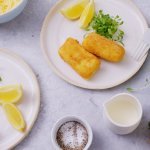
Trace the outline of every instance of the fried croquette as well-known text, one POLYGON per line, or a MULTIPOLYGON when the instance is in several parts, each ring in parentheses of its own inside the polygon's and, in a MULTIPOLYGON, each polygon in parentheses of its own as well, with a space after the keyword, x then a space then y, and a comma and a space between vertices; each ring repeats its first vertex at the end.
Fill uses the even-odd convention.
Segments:
POLYGON ((99 68, 101 63, 100 59, 99 59, 95 56, 87 51, 80 45, 78 41, 72 38, 68 38, 65 42, 60 48, 59 50, 59 54, 63 60, 67 63, 82 77, 86 79, 90 79, 93 75, 99 68))
POLYGON ((123 58, 125 54, 125 49, 120 45, 115 42, 104 37, 99 35, 99 34, 92 32, 94 33, 90 33, 83 41, 82 46, 89 52, 101 58, 111 62, 120 62, 123 58))

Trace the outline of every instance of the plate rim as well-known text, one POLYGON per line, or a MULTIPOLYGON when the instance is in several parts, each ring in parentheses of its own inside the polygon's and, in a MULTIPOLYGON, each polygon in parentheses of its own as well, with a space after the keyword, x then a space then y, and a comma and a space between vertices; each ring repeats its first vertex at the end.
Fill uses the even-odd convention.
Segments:
POLYGON ((29 128, 28 127, 28 131, 25 132, 21 137, 22 138, 18 138, 15 143, 7 146, 8 149, 12 149, 13 148, 23 141, 28 135, 31 131, 38 117, 39 112, 40 108, 40 89, 38 81, 34 72, 31 67, 27 64, 25 60, 21 57, 8 49, 4 48, 0 48, 0 51, 5 54, 11 57, 13 58, 11 59, 15 59, 18 63, 19 62, 20 65, 28 71, 28 73, 32 78, 35 83, 34 82, 35 86, 36 89, 34 90, 38 92, 36 94, 37 104, 36 111, 35 111, 33 119, 29 128))
MULTIPOLYGON (((127 78, 115 84, 113 84, 109 86, 100 86, 102 87, 96 86, 86 86, 82 84, 76 82, 72 80, 71 80, 63 75, 61 74, 59 70, 55 68, 48 56, 47 52, 47 48, 45 46, 44 41, 44 37, 47 26, 49 19, 50 17, 51 19, 51 16, 56 7, 57 7, 62 3, 68 1, 66 0, 58 0, 57 2, 53 4, 53 5, 50 9, 43 22, 43 23, 40 34, 40 44, 44 58, 46 61, 48 65, 55 74, 62 79, 68 83, 72 84, 73 85, 84 89, 99 90, 103 90, 112 88, 122 84, 126 82, 134 76, 141 68, 146 60, 146 59, 148 55, 148 53, 143 60, 142 59, 141 63, 137 69, 136 69, 134 73, 127 78)), ((140 10, 135 3, 130 0, 126 0, 126 3, 130 3, 136 12, 136 15, 137 13, 139 17, 140 15, 140 19, 143 23, 145 27, 145 29, 148 28, 148 24, 146 19, 140 10)), ((125 0, 120 0, 123 1, 125 0)))

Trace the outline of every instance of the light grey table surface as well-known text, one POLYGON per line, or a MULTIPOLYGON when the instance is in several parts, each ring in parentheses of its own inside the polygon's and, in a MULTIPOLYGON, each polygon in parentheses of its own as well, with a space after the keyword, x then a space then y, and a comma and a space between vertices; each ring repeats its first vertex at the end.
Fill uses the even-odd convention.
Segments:
MULTIPOLYGON (((43 58, 40 46, 40 32, 45 15, 47 14, 53 3, 58 0, 29 0, 29 2, 23 13, 11 22, 1 25, 0 26, 0 47, 10 49, 10 51, 14 52, 20 56, 31 66, 34 71, 38 76, 38 80, 40 85, 41 93, 41 103, 40 112, 37 120, 32 130, 26 139, 21 142, 15 149, 18 150, 53 150, 50 135, 52 127, 57 120, 61 117, 65 115, 78 115, 84 118, 89 122, 92 127, 94 134, 94 138, 93 143, 90 149, 91 150, 150 150, 150 130, 148 130, 148 121, 150 121, 150 89, 133 93, 135 95, 139 98, 142 104, 144 111, 143 119, 140 125, 136 131, 129 135, 123 136, 116 135, 111 132, 107 128, 104 124, 102 116, 102 105, 104 101, 105 101, 115 94, 122 92, 127 92, 126 89, 128 87, 143 87, 145 80, 145 78, 150 76, 150 55, 146 62, 140 71, 131 79, 125 83, 117 87, 108 90, 96 91, 81 89, 67 83, 58 77, 52 72, 43 58), (91 103, 92 100, 94 104, 91 103)), ((150 0, 133 0, 135 3, 141 10, 145 16, 150 25, 150 0)))

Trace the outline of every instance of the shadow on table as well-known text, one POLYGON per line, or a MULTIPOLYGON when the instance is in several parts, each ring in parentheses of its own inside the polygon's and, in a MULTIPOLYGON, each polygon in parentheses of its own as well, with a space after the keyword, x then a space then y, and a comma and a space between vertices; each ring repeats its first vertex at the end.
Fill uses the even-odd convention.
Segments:
POLYGON ((102 138, 103 139, 102 135, 103 136, 102 134, 101 136, 101 138, 98 132, 93 130, 93 141, 91 146, 89 150, 101 150, 99 149, 104 150, 102 138))
POLYGON ((148 105, 144 107, 144 112, 143 117, 140 124, 136 130, 132 133, 128 135, 120 136, 122 135, 116 135, 119 136, 123 139, 123 138, 133 144, 135 144, 135 149, 137 148, 139 150, 149 150, 150 148, 150 132, 149 125, 148 125, 150 121, 150 115, 146 115, 150 113, 150 105, 148 105))

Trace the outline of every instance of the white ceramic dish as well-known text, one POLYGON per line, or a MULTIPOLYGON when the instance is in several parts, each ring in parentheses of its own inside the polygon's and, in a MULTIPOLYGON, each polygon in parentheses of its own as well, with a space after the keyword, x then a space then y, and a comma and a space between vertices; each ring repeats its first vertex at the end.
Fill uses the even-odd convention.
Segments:
POLYGON ((21 102, 17 105, 20 109, 23 115, 27 125, 26 131, 23 133, 21 133, 14 129, 9 123, 3 111, 1 105, 0 108, 0 117, 1 115, 0 122, 0 139, 1 137, 0 144, 0 149, 2 150, 11 149, 25 138, 31 129, 37 117, 39 111, 40 101, 40 94, 39 87, 37 82, 36 77, 30 68, 24 61, 14 54, 8 50, 0 49, 0 75, 2 79, 1 83, 0 81, 0 86, 14 84, 21 84, 23 88, 24 94, 21 102))
POLYGON ((25 7, 28 1, 29 0, 21 0, 21 2, 15 7, 11 10, 2 15, 0 15, 0 23, 4 23, 9 21, 13 19, 21 13, 25 7))
POLYGON ((58 120, 54 126, 51 133, 51 137, 53 145, 55 149, 56 150, 60 150, 60 148, 56 140, 56 135, 58 130, 61 126, 62 125, 67 122, 70 121, 76 121, 80 123, 87 129, 88 135, 88 142, 85 148, 84 149, 84 150, 88 150, 90 147, 92 143, 93 137, 93 133, 91 128, 89 124, 83 119, 79 117, 73 116, 68 116, 64 117, 58 120))
POLYGON ((141 38, 144 31, 148 26, 144 18, 140 12, 131 0, 95 0, 96 10, 102 9, 106 13, 108 13, 114 16, 118 15, 124 20, 124 24, 122 28, 125 32, 124 42, 126 51, 126 55, 124 59, 121 63, 115 64, 103 61, 102 62, 102 67, 95 75, 91 80, 87 81, 83 79, 67 64, 59 57, 58 52, 59 47, 63 44, 67 37, 71 36, 77 39, 81 42, 83 39, 83 37, 86 32, 80 29, 77 21, 70 21, 65 18, 60 14, 60 10, 71 3, 72 1, 75 2, 75 0, 69 1, 71 0, 61 0, 55 4, 48 14, 44 22, 41 33, 41 46, 43 50, 44 57, 45 57, 49 65, 54 71, 58 75, 63 79, 68 82, 72 84, 83 88, 92 89, 105 89, 113 87, 118 85, 126 81, 134 75, 141 67, 145 61, 146 57, 140 62, 134 61, 130 56, 136 47, 141 38))
MULTIPOLYGON (((108 101, 104 104, 104 119, 106 124, 114 133, 122 135, 128 134, 134 131, 138 126, 141 120, 143 112, 142 107, 138 99, 134 96, 130 94, 125 93, 121 93, 114 96, 108 101), (108 109, 110 109, 110 106, 115 104, 117 107, 115 110, 114 114, 117 113, 117 115, 116 118, 118 119, 120 117, 117 112, 117 109, 120 106, 116 104, 118 103, 117 102, 125 104, 125 100, 130 106, 134 106, 133 111, 128 112, 128 121, 131 119, 129 119, 132 115, 132 113, 135 113, 135 109, 136 109, 136 113, 138 114, 135 119, 131 121, 133 122, 129 122, 126 124, 121 124, 115 121, 110 117, 108 109)), ((121 106, 125 108, 119 108, 118 110, 123 109, 127 109, 125 105, 123 106, 124 105, 121 106)), ((123 115, 125 115, 124 112, 123 115)), ((121 112, 120 113, 121 115, 121 112)))

